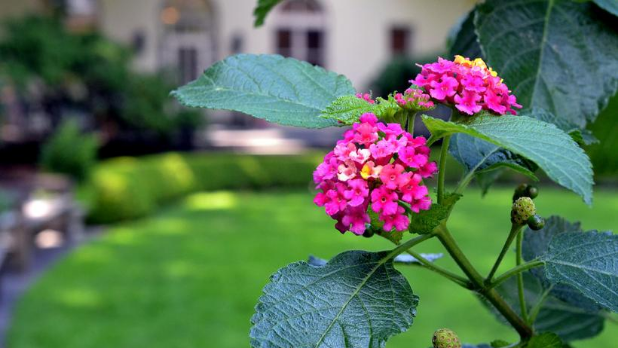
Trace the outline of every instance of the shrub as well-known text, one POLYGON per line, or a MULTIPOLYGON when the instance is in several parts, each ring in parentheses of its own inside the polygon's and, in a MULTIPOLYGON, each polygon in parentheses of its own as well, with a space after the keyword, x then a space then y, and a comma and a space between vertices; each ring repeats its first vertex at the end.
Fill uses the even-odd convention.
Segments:
POLYGON ((89 221, 95 223, 108 223, 141 217, 151 213, 163 204, 196 191, 226 189, 258 189, 278 187, 292 188, 297 187, 307 187, 312 173, 321 156, 311 154, 300 156, 263 156, 216 154, 190 154, 168 153, 138 158, 117 158, 103 162, 96 167, 88 184, 82 187, 82 196, 87 198, 90 210, 89 221))
POLYGON ((51 172, 65 174, 78 181, 82 181, 88 178, 90 170, 95 163, 97 157, 98 141, 95 135, 89 134, 83 134, 75 120, 70 119, 63 122, 61 125, 41 150, 41 155, 40 164, 43 169, 51 172))

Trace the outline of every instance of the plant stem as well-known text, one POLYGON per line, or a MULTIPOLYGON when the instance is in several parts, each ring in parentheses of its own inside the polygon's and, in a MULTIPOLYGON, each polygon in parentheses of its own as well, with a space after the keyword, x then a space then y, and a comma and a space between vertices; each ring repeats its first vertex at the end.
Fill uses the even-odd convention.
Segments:
POLYGON ((413 135, 414 133, 414 128, 416 116, 416 113, 411 113, 413 114, 409 114, 407 118, 407 132, 413 135))
POLYGON ((532 325, 536 319, 539 313, 542 306, 553 287, 553 285, 547 289, 543 292, 540 298, 530 311, 530 314, 528 318, 528 322, 531 326, 532 325))
POLYGON ((506 253, 507 252, 516 236, 519 235, 521 230, 524 227, 521 225, 512 224, 511 229, 503 247, 500 253, 489 274, 486 279, 486 284, 491 284, 493 277, 497 271, 506 253))
POLYGON ((414 251, 410 249, 406 252, 419 261, 423 267, 429 270, 441 275, 450 280, 463 287, 467 289, 472 289, 473 287, 471 283, 466 279, 447 270, 435 265, 431 262, 423 257, 421 254, 414 251))
MULTIPOLYGON (((517 275, 518 293, 519 300, 522 318, 526 323, 528 320, 528 316, 525 298, 524 290, 524 286, 523 273, 519 272, 517 275)), ((517 234, 516 251, 516 266, 520 266, 523 262, 522 257, 522 251, 523 233, 517 234)))
POLYGON ((468 277, 475 287, 478 292, 482 295, 498 310, 520 335, 522 341, 527 341, 533 334, 531 327, 516 314, 494 289, 490 289, 485 285, 483 277, 477 271, 466 257, 455 241, 445 225, 441 225, 436 231, 438 237, 449 253, 462 270, 468 277))
POLYGON ((387 255, 386 259, 394 258, 396 256, 406 251, 416 245, 435 236, 435 234, 425 234, 411 239, 400 245, 394 249, 387 255))
POLYGON ((538 267, 544 265, 544 261, 535 260, 525 263, 513 268, 508 271, 497 277, 489 284, 489 288, 494 288, 498 286, 511 277, 527 270, 538 267))
POLYGON ((438 204, 442 204, 444 196, 444 191, 446 167, 446 161, 448 149, 450 141, 451 135, 448 135, 444 137, 442 144, 440 158, 439 166, 438 181, 438 204))

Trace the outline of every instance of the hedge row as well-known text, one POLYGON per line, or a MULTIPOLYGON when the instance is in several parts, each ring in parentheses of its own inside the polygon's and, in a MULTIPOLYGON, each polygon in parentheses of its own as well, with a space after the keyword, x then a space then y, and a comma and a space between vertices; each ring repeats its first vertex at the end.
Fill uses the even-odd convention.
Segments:
POLYGON ((292 188, 307 187, 311 180, 311 174, 320 160, 321 154, 310 154, 298 156, 261 156, 226 154, 191 154, 169 153, 138 158, 118 158, 102 162, 93 170, 90 181, 81 188, 81 195, 86 199, 89 210, 89 223, 109 223, 146 216, 164 204, 193 192, 226 189, 258 189, 276 187, 292 188))

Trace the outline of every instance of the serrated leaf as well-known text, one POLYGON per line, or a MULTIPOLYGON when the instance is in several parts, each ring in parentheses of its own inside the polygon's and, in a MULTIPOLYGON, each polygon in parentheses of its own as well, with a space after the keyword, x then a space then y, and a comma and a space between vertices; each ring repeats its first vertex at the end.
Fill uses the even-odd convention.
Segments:
POLYGON ((526 346, 526 348, 563 348, 563 343, 559 337, 554 333, 545 333, 540 335, 532 337, 526 346))
POLYGON ((226 58, 207 69, 200 78, 172 92, 175 97, 185 106, 238 111, 275 123, 291 126, 314 128, 320 128, 338 125, 336 121, 318 117, 329 104, 340 96, 354 94, 354 89, 349 80, 345 77, 301 61, 276 55, 259 55, 241 54, 226 58))
POLYGON ((263 25, 266 17, 271 10, 278 4, 284 0, 258 0, 258 4, 253 13, 255 18, 254 27, 259 27, 263 25))
POLYGON ((584 151, 576 144, 570 136, 552 124, 546 123, 527 116, 509 116, 499 117, 487 114, 480 114, 465 120, 466 124, 449 122, 423 115, 422 119, 434 138, 439 138, 451 134, 464 133, 489 142, 520 155, 536 163, 554 181, 580 195, 588 205, 592 203, 592 187, 593 183, 591 163, 584 151))
MULTIPOLYGON (((572 223, 558 216, 552 216, 546 219, 546 224, 541 230, 535 231, 528 228, 523 232, 524 236, 522 246, 522 255, 524 260, 528 261, 542 257, 547 251, 551 241, 557 234, 572 232, 583 232, 580 223, 572 223)), ((569 285, 561 284, 551 284, 546 276, 544 267, 539 267, 531 270, 531 273, 538 278, 545 289, 551 288, 551 294, 556 297, 576 307, 588 312, 597 312, 600 308, 596 303, 585 296, 578 290, 569 285)))
POLYGON ((305 262, 299 262, 288 265, 277 272, 271 277, 271 283, 267 284, 256 308, 256 312, 252 319, 253 326, 250 333, 252 347, 383 347, 388 338, 409 328, 416 313, 418 299, 401 273, 394 269, 392 259, 387 258, 388 252, 373 253, 362 251, 348 251, 336 256, 325 265, 320 267, 311 266, 305 262))
POLYGON ((618 16, 618 1, 616 0, 594 0, 595 3, 600 7, 612 14, 616 16, 618 16))
POLYGON ((410 221, 409 230, 411 233, 426 234, 432 233, 435 228, 439 225, 447 218, 448 218, 451 206, 455 204, 463 195, 451 193, 445 195, 442 205, 436 202, 432 204, 429 210, 421 211, 410 216, 410 221))
POLYGON ((393 114, 400 109, 396 102, 380 98, 373 104, 370 103, 353 95, 346 95, 338 98, 329 105, 320 116, 321 117, 327 119, 335 120, 342 124, 350 125, 358 121, 360 116, 365 113, 374 113, 378 118, 386 114, 393 114))
MULTIPOLYGON (((586 311, 578 307, 565 302, 549 294, 546 298, 533 325, 535 331, 539 333, 552 332, 557 333, 564 341, 570 341, 584 339, 593 337, 599 334, 603 329, 605 318, 601 310, 591 311, 586 311)), ((524 273, 524 280, 525 288, 524 293, 529 313, 538 302, 546 289, 542 286, 541 282, 529 273, 524 273)), ((516 278, 514 277, 509 279, 496 289, 515 312, 520 313, 517 283, 516 278)), ((494 313, 504 322, 506 322, 497 311, 490 307, 494 313)))
POLYGON ((468 13, 460 24, 449 50, 449 57, 453 57, 456 55, 460 55, 472 59, 479 58, 483 58, 481 47, 478 41, 478 37, 475 31, 474 23, 474 19, 476 8, 475 8, 468 13))
POLYGON ((488 63, 497 71, 525 108, 542 108, 582 128, 590 121, 594 121, 599 112, 618 88, 618 28, 615 24, 615 17, 603 15, 593 4, 567 0, 489 0, 478 6, 475 18, 475 28, 488 63))
POLYGON ((574 124, 567 119, 558 117, 555 115, 545 110, 536 108, 529 111, 530 114, 534 115, 535 118, 540 120, 544 122, 551 123, 555 125, 559 128, 568 133, 577 143, 585 145, 590 145, 598 142, 598 140, 593 136, 591 131, 585 129, 581 129, 578 125, 574 124))
POLYGON ((549 280, 554 283, 565 284, 572 286, 577 289, 583 294, 603 306, 615 312, 618 311, 618 235, 594 232, 571 232, 556 235, 549 244, 549 250, 544 257, 546 274, 549 280))

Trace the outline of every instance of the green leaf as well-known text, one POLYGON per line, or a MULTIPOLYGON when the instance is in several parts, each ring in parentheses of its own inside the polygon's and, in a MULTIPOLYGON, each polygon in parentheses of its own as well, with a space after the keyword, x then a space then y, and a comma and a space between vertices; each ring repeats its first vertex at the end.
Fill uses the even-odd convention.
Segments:
POLYGON ((349 125, 358 122, 360 115, 367 113, 374 113, 377 117, 381 117, 385 115, 391 115, 398 111, 400 108, 394 100, 389 100, 378 98, 374 104, 368 102, 353 95, 346 95, 338 98, 329 105, 320 116, 322 118, 335 120, 342 124, 349 125))
MULTIPOLYGON (((544 301, 536 318, 533 324, 535 331, 539 333, 552 332, 557 333, 564 341, 570 341, 584 339, 593 337, 599 334, 603 329, 605 318, 601 310, 588 311, 560 300, 551 294, 549 294, 544 301)), ((542 286, 541 282, 529 273, 524 273, 524 280, 525 288, 524 293, 529 314, 541 298, 543 293, 547 290, 542 286)), ((517 282, 516 278, 514 277, 509 279, 496 289, 515 312, 520 313, 517 282)), ((506 322, 496 310, 491 307, 493 313, 503 320, 500 321, 506 322)))
POLYGON ((543 258, 548 279, 554 283, 565 284, 572 286, 591 299, 614 312, 618 311, 618 236, 609 233, 587 232, 573 232, 569 233, 562 233, 555 236, 550 243, 548 252, 543 258))
POLYGON ((473 170, 477 173, 489 172, 501 168, 508 168, 524 175, 535 181, 539 181, 531 169, 536 169, 534 164, 522 157, 484 140, 464 134, 455 134, 451 140, 449 150, 450 154, 460 163, 464 166, 467 172, 473 170))
POLYGON ((460 24, 449 51, 449 58, 459 55, 472 59, 479 58, 483 58, 481 47, 478 41, 478 37, 475 31, 474 22, 474 17, 476 12, 476 8, 468 13, 460 24))
POLYGON ((423 115, 422 119, 432 134, 432 138, 438 138, 457 133, 464 133, 489 142, 520 155, 536 163, 552 180, 582 196, 587 205, 592 203, 592 170, 590 161, 582 149, 574 142, 570 136, 555 126, 526 116, 509 116, 499 117, 486 114, 479 115, 465 119, 465 124, 449 122, 423 115))
POLYGON ((491 345, 492 348, 499 348, 506 347, 510 345, 508 342, 501 340, 494 340, 496 341, 492 341, 490 345, 491 345))
POLYGON ((186 106, 237 111, 283 125, 312 128, 319 128, 338 125, 336 121, 318 117, 328 105, 340 96, 353 94, 354 90, 349 80, 343 76, 297 60, 276 55, 256 55, 242 54, 229 57, 208 68, 200 78, 172 92, 179 102, 186 106))
POLYGON ((267 284, 256 308, 256 312, 252 319, 253 326, 250 333, 252 347, 384 347, 387 339, 408 329, 412 324, 419 298, 413 292, 405 278, 393 266, 392 259, 387 257, 389 252, 372 253, 361 251, 348 251, 336 256, 325 265, 320 267, 311 266, 304 262, 293 263, 281 269, 271 277, 271 283, 267 284))
POLYGON ((254 25, 255 27, 259 27, 263 25, 266 17, 271 10, 278 4, 284 0, 258 0, 258 4, 253 13, 255 18, 254 25))
POLYGON ((475 21, 476 32, 488 62, 505 81, 524 108, 542 108, 582 128, 590 121, 594 121, 597 115, 618 88, 618 28, 615 24, 615 17, 605 15, 591 3, 584 3, 568 0, 489 0, 478 6, 475 21))
POLYGON ((526 348, 563 348, 563 343, 559 337, 554 333, 545 333, 540 335, 532 337, 526 346, 526 348))
POLYGON ((442 205, 438 204, 437 202, 433 203, 430 209, 425 211, 420 211, 419 213, 410 215, 410 221, 409 230, 411 233, 426 234, 432 233, 437 226, 449 216, 451 206, 452 206, 463 196, 459 194, 451 193, 445 195, 442 205))
POLYGON ((594 0, 595 3, 600 7, 612 14, 616 16, 618 16, 618 1, 616 0, 594 0))
POLYGON ((578 144, 583 145, 589 145, 600 142, 593 135, 591 131, 585 129, 581 129, 578 125, 572 123, 568 120, 563 118, 558 117, 555 115, 542 109, 533 109, 528 112, 536 118, 544 122, 551 123, 555 125, 559 128, 568 133, 578 144))

